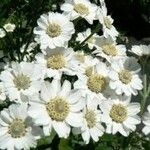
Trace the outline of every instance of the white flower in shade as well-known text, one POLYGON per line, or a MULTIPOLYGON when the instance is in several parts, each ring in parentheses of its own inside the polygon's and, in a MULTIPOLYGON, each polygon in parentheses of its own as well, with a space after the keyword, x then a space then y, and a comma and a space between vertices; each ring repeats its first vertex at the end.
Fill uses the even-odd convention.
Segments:
POLYGON ((49 12, 48 15, 44 14, 39 18, 37 22, 38 25, 39 26, 34 29, 34 34, 36 34, 36 36, 35 40, 39 43, 40 43, 40 48, 43 49, 50 48, 52 49, 58 47, 62 47, 66 46, 68 41, 71 39, 72 35, 75 31, 74 32, 74 27, 73 23, 69 21, 69 20, 65 15, 58 13, 49 12))
POLYGON ((139 64, 137 63, 137 59, 136 59, 132 57, 124 57, 126 58, 114 60, 111 65, 111 71, 109 73, 110 80, 109 84, 111 89, 114 89, 118 95, 123 94, 123 93, 128 96, 132 95, 130 94, 136 95, 138 94, 137 90, 141 90, 143 87, 141 79, 139 78, 139 74, 138 74, 140 70, 141 69, 139 64))
POLYGON ((107 38, 107 39, 102 36, 98 38, 96 38, 95 44, 97 49, 94 52, 93 50, 93 54, 96 54, 96 56, 100 56, 104 58, 109 62, 111 62, 112 59, 114 59, 126 56, 126 47, 123 45, 118 45, 113 41, 109 38, 107 38))
MULTIPOLYGON (((78 42, 79 40, 81 44, 85 39, 91 35, 91 29, 89 28, 84 32, 78 33, 78 35, 76 39, 78 42)), ((96 33, 85 42, 87 43, 89 48, 92 49, 95 47, 96 38, 99 37, 96 33)))
POLYGON ((93 5, 89 0, 66 0, 64 4, 61 6, 61 10, 65 12, 63 13, 70 18, 72 20, 77 19, 75 18, 81 17, 85 19, 89 24, 93 24, 93 20, 97 19, 96 18, 96 15, 97 7, 94 3, 93 5))
POLYGON ((103 114, 101 118, 102 122, 104 122, 105 123, 107 127, 106 128, 106 133, 112 134, 116 134, 118 132, 122 134, 124 136, 128 136, 131 131, 135 131, 136 127, 136 125, 140 123, 140 117, 137 115, 140 111, 140 104, 138 103, 130 103, 130 97, 120 97, 117 99, 109 99, 105 101, 102 102, 100 106, 101 109, 103 114))
POLYGON ((35 126, 33 126, 33 124, 31 120, 32 119, 28 117, 27 112, 27 105, 23 104, 22 105, 16 104, 12 104, 8 109, 4 109, 0 114, 0 131, 1 129, 0 136, 0 149, 15 150, 20 150, 22 149, 27 150, 31 148, 32 147, 36 147, 37 143, 36 140, 40 138, 41 133, 42 133, 40 128, 35 126))
POLYGON ((139 56, 144 56, 142 55, 149 56, 150 56, 150 45, 136 45, 132 46, 132 47, 130 51, 131 52, 139 56))
POLYGON ((86 107, 84 108, 83 113, 84 118, 83 125, 81 128, 74 128, 73 131, 74 134, 81 134, 83 139, 84 140, 86 144, 88 144, 90 140, 90 136, 96 143, 99 139, 99 136, 100 138, 103 134, 105 130, 103 126, 101 124, 101 111, 97 109, 98 107, 99 106, 95 103, 92 102, 95 102, 95 98, 91 99, 90 100, 88 96, 88 102, 86 107))
POLYGON ((143 118, 143 124, 145 125, 143 129, 142 128, 142 132, 146 135, 150 134, 150 104, 147 108, 148 112, 145 112, 143 118))
POLYGON ((91 71, 88 76, 83 76, 83 77, 78 79, 74 84, 74 89, 77 89, 81 91, 84 97, 88 95, 89 97, 90 95, 90 98, 96 97, 100 99, 100 100, 104 98, 104 94, 107 88, 109 83, 108 78, 108 76, 109 68, 106 66, 107 65, 101 62, 98 63, 98 64, 94 66, 92 73, 91 75, 91 71))
POLYGON ((41 84, 43 76, 41 67, 39 65, 27 62, 23 62, 19 63, 12 62, 11 67, 6 69, 1 73, 0 78, 5 88, 6 92, 7 93, 10 100, 13 101, 17 102, 21 102, 21 97, 24 96, 27 98, 26 96, 31 95, 34 93, 40 92, 39 91, 41 87, 41 84))
POLYGON ((5 37, 6 33, 4 30, 5 29, 0 28, 0 38, 1 38, 5 37))
POLYGON ((4 25, 4 29, 8 32, 13 32, 15 29, 16 28, 15 24, 8 23, 4 25))
POLYGON ((103 0, 101 2, 102 5, 101 8, 100 7, 97 11, 97 17, 99 20, 99 21, 102 25, 103 34, 105 38, 111 37, 114 41, 115 40, 119 33, 118 32, 114 26, 113 25, 113 21, 114 21, 109 14, 108 16, 107 13, 107 9, 105 4, 103 0))
POLYGON ((75 75, 76 73, 73 69, 76 64, 76 66, 78 65, 77 62, 75 62, 73 58, 74 54, 74 52, 72 48, 64 49, 66 48, 56 48, 58 49, 54 49, 47 52, 47 55, 43 55, 42 53, 39 53, 35 56, 36 60, 37 63, 42 66, 45 77, 50 77, 48 78, 54 77, 56 79, 60 79, 63 72, 64 73, 68 75, 75 75))
POLYGON ((63 83, 62 87, 60 81, 61 80, 54 80, 50 83, 44 83, 42 86, 40 97, 38 95, 32 96, 31 97, 30 107, 29 110, 29 114, 33 119, 35 124, 41 126, 43 126, 43 130, 45 135, 50 135, 52 127, 55 130, 59 137, 67 138, 69 135, 72 126, 73 127, 80 127, 82 124, 83 118, 82 114, 80 110, 82 110, 84 106, 82 100, 83 102, 83 98, 81 96, 80 92, 73 90, 71 90, 71 83, 67 80, 63 83))
POLYGON ((6 96, 5 89, 1 81, 0 84, 0 104, 2 100, 3 101, 6 100, 6 96))

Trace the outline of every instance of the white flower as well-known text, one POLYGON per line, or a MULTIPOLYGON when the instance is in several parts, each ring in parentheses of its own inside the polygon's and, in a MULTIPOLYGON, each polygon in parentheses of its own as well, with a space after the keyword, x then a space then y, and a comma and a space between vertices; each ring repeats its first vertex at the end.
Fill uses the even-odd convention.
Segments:
MULTIPOLYGON (((89 37, 90 34, 91 36, 91 29, 89 28, 84 32, 78 33, 78 35, 76 39, 78 42, 79 40, 81 44, 87 37, 89 37)), ((96 38, 99 37, 96 33, 92 36, 92 37, 87 40, 86 43, 87 43, 89 48, 92 49, 95 47, 96 38)))
POLYGON ((0 104, 2 100, 3 101, 6 100, 6 95, 3 84, 2 83, 1 81, 0 84, 0 104))
POLYGON ((36 141, 39 137, 40 139, 41 132, 40 128, 32 125, 31 118, 28 117, 27 112, 27 105, 23 104, 22 105, 16 104, 12 104, 8 109, 4 109, 0 114, 0 149, 15 150, 19 150, 23 149, 27 150, 31 148, 29 147, 36 147, 37 143, 36 141))
POLYGON ((130 94, 136 95, 138 94, 137 90, 141 90, 143 87, 141 79, 139 78, 139 74, 138 74, 140 70, 141 69, 139 64, 137 63, 137 59, 136 59, 132 57, 126 57, 122 59, 117 59, 112 62, 111 65, 111 70, 109 74, 110 80, 110 88, 115 90, 118 95, 123 94, 123 93, 128 96, 132 95, 130 94))
POLYGON ((136 45, 132 46, 132 47, 130 51, 131 52, 139 56, 147 55, 150 56, 150 45, 141 45, 137 46, 139 45, 136 45))
POLYGON ((9 32, 13 32, 14 31, 16 27, 15 24, 7 23, 9 24, 6 24, 3 26, 6 31, 9 32))
POLYGON ((83 124, 81 128, 75 128, 73 129, 73 133, 77 134, 81 134, 83 139, 84 140, 86 144, 88 144, 90 140, 90 137, 96 142, 100 139, 98 138, 102 136, 104 132, 104 128, 101 124, 101 111, 97 109, 98 107, 99 106, 95 103, 94 103, 96 99, 95 98, 91 99, 88 96, 88 102, 86 107, 84 108, 83 113, 84 119, 83 124))
POLYGON ((100 100, 104 98, 104 94, 106 89, 107 89, 108 85, 108 75, 109 69, 106 65, 105 63, 100 62, 93 67, 95 68, 92 68, 92 73, 90 72, 91 73, 86 75, 88 76, 83 76, 83 77, 78 79, 74 84, 74 88, 80 90, 82 92, 83 96, 87 96, 87 95, 91 97, 91 98, 96 97, 100 99, 100 100))
POLYGON ((39 65, 27 62, 15 63, 14 61, 11 65, 11 68, 8 68, 3 71, 0 76, 0 78, 11 101, 20 102, 21 102, 21 97, 24 96, 33 95, 31 94, 36 93, 40 90, 41 86, 42 78, 43 78, 42 71, 41 67, 39 65))
POLYGON ((39 43, 40 43, 40 48, 43 49, 50 48, 52 49, 58 47, 64 47, 66 46, 68 41, 70 40, 72 35, 75 31, 74 32, 74 27, 73 23, 69 21, 69 20, 65 15, 58 13, 49 12, 48 15, 44 14, 39 18, 37 22, 38 25, 39 26, 34 29, 34 34, 36 34, 36 36, 35 40, 39 43))
POLYGON ((150 132, 150 104, 147 108, 148 112, 145 112, 143 118, 143 124, 145 125, 143 129, 142 128, 142 132, 146 135, 148 135, 150 132))
POLYGON ((64 4, 61 6, 61 10, 65 12, 63 13, 70 18, 72 20, 77 19, 75 18, 81 17, 87 20, 89 24, 93 24, 93 20, 97 19, 96 18, 96 15, 97 7, 94 3, 93 5, 89 0, 66 0, 64 4))
POLYGON ((136 125, 140 123, 140 117, 137 115, 140 111, 140 104, 138 103, 130 103, 130 98, 126 97, 120 97, 117 99, 111 99, 111 98, 105 101, 102 102, 104 103, 101 103, 100 107, 103 113, 102 118, 101 116, 102 122, 104 122, 105 123, 107 127, 106 129, 106 133, 110 133, 115 134, 118 132, 122 134, 124 136, 128 136, 131 131, 135 131, 136 127, 136 125))
POLYGON ((94 52, 93 50, 93 54, 96 54, 96 56, 100 56, 104 58, 109 62, 111 62, 112 59, 116 59, 117 58, 126 56, 126 47, 123 45, 118 45, 113 41, 109 38, 107 38, 107 39, 102 36, 98 38, 96 38, 95 45, 97 49, 94 52))
POLYGON ((41 91, 40 98, 38 95, 32 96, 31 95, 31 99, 29 111, 29 115, 33 118, 36 125, 43 126, 43 130, 45 134, 46 135, 50 135, 52 127, 55 130, 59 137, 67 138, 69 135, 72 126, 73 127, 80 127, 82 124, 83 119, 82 114, 80 110, 84 107, 83 102, 82 104, 83 99, 81 96, 80 92, 73 90, 71 90, 71 83, 67 80, 63 83, 62 87, 59 80, 54 80, 50 83, 46 83, 42 85, 42 89, 41 91))
POLYGON ((113 40, 116 40, 116 38, 118 35, 119 34, 115 27, 113 25, 113 20, 110 15, 107 15, 107 9, 105 3, 103 2, 102 6, 97 11, 97 18, 98 18, 100 23, 102 24, 103 34, 105 38, 111 37, 113 40))
POLYGON ((43 55, 42 53, 38 53, 35 57, 36 58, 36 62, 43 67, 43 71, 45 75, 45 77, 50 77, 48 78, 54 77, 56 79, 60 79, 62 74, 63 73, 64 73, 68 75, 75 75, 76 73, 73 69, 76 64, 77 67, 77 62, 75 62, 73 58, 74 54, 74 52, 72 48, 64 49, 66 48, 56 48, 58 49, 54 49, 47 52, 47 55, 43 55))
POLYGON ((5 29, 0 28, 0 38, 1 38, 5 37, 6 33, 4 30, 5 29))

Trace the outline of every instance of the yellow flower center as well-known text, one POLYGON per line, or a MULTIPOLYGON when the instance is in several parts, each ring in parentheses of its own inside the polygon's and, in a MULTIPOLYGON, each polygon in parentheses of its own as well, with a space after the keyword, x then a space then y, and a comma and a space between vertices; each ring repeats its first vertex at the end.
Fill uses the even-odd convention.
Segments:
POLYGON ((81 3, 76 4, 74 6, 74 10, 81 15, 88 15, 89 14, 89 10, 88 7, 87 7, 83 4, 81 3))
POLYGON ((91 76, 93 71, 93 67, 90 66, 85 69, 85 74, 87 77, 91 76))
POLYGON ((96 124, 96 119, 95 114, 93 110, 87 110, 86 115, 85 113, 85 118, 87 122, 87 124, 89 128, 93 128, 96 124))
POLYGON ((84 63, 85 61, 85 55, 81 53, 79 53, 75 55, 75 57, 80 63, 84 63))
POLYGON ((130 83, 132 79, 132 75, 130 71, 125 69, 126 70, 122 70, 119 74, 119 78, 122 83, 126 84, 130 83))
POLYGON ((47 28, 47 31, 46 31, 49 36, 53 38, 56 37, 58 37, 61 33, 61 29, 60 25, 59 25, 55 23, 51 24, 51 22, 47 28))
POLYGON ((88 87, 92 92, 99 93, 105 90, 107 84, 106 79, 106 78, 99 74, 93 74, 88 78, 87 85, 88 87))
POLYGON ((8 128, 9 128, 8 132, 11 136, 11 137, 15 138, 19 138, 25 136, 25 135, 27 131, 26 130, 26 126, 23 120, 21 119, 14 119, 16 120, 12 120, 14 121, 10 124, 8 128))
POLYGON ((112 23, 110 19, 108 17, 104 17, 104 22, 105 26, 109 29, 112 27, 112 23))
POLYGON ((68 115, 69 113, 69 105, 66 100, 63 99, 59 97, 55 97, 54 99, 50 100, 51 101, 47 103, 46 108, 50 117, 54 120, 59 121, 64 121, 68 115))
POLYGON ((49 68, 58 70, 64 67, 65 67, 66 62, 64 56, 60 54, 58 54, 50 56, 47 60, 47 67, 49 68))
POLYGON ((117 50, 115 46, 113 45, 107 44, 109 45, 103 45, 102 47, 103 51, 106 55, 115 56, 117 55, 117 50))
POLYGON ((110 112, 110 114, 109 114, 113 121, 118 122, 116 123, 121 123, 127 119, 128 112, 127 111, 127 107, 120 104, 114 104, 111 109, 110 112))
POLYGON ((20 90, 22 89, 25 90, 29 88, 31 83, 30 79, 27 75, 21 74, 17 74, 19 75, 15 76, 13 81, 17 89, 20 90))

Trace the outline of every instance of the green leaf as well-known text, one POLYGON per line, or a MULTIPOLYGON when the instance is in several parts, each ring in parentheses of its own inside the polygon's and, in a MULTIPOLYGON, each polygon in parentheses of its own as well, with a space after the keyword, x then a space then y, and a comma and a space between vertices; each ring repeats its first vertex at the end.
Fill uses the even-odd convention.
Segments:
POLYGON ((59 150, 73 150, 69 145, 69 140, 67 139, 61 139, 60 142, 59 146, 59 150))

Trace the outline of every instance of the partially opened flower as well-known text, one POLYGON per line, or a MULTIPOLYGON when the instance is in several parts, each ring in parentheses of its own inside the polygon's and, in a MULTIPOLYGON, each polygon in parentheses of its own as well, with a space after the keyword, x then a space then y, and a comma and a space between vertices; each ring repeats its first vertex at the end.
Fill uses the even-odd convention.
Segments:
POLYGON ((20 104, 22 105, 16 104, 12 104, 8 109, 4 109, 0 114, 0 131, 1 129, 0 136, 0 149, 16 150, 20 150, 22 149, 27 150, 29 149, 37 146, 37 144, 36 140, 40 138, 41 133, 42 133, 40 128, 33 125, 31 118, 28 117, 27 110, 27 105, 25 104, 20 104))
POLYGON ((14 31, 16 27, 15 24, 9 23, 8 23, 4 25, 4 29, 8 32, 13 32, 14 31))
POLYGON ((96 15, 97 7, 94 3, 93 5, 89 0, 66 0, 64 4, 61 6, 61 10, 63 10, 65 15, 67 16, 72 20, 77 19, 75 18, 81 17, 87 20, 89 22, 87 23, 93 24, 93 20, 97 19, 96 18, 96 15))
POLYGON ((143 120, 142 120, 144 125, 145 125, 143 129, 142 128, 142 132, 146 135, 148 135, 150 132, 150 104, 147 108, 147 109, 149 111, 144 113, 143 120))
POLYGON ((71 83, 67 80, 63 83, 62 87, 59 80, 53 80, 51 84, 49 83, 45 83, 42 87, 40 97, 37 95, 31 97, 30 102, 29 115, 33 118, 36 125, 43 126, 43 130, 46 136, 51 134, 52 127, 55 130, 59 137, 67 138, 68 137, 70 133, 71 127, 80 127, 82 124, 83 119, 81 110, 82 110, 84 106, 83 103, 83 99, 79 91, 71 90, 71 83))
POLYGON ((64 15, 59 13, 49 12, 48 14, 44 14, 39 18, 37 22, 38 26, 34 29, 34 34, 36 35, 35 40, 40 44, 40 48, 43 49, 50 48, 52 49, 58 47, 65 47, 70 39, 71 39, 72 35, 75 31, 74 30, 74 26, 72 22, 70 22, 68 18, 64 15))
POLYGON ((102 122, 104 122, 105 123, 107 127, 106 129, 106 133, 115 134, 118 132, 124 136, 128 136, 130 132, 135 131, 136 127, 136 125, 140 123, 141 121, 139 116, 137 115, 140 111, 140 104, 138 103, 130 103, 130 97, 120 97, 117 99, 112 99, 110 98, 102 103, 101 103, 100 107, 102 111, 103 114, 101 118, 102 118, 102 122))
POLYGON ((22 96, 28 96, 33 94, 34 93, 38 93, 41 87, 41 83, 43 78, 43 75, 41 67, 38 65, 33 63, 25 62, 17 63, 13 62, 11 65, 11 67, 6 69, 1 73, 0 78, 4 86, 5 90, 8 95, 8 96, 11 101, 20 102, 21 102, 22 96))
POLYGON ((118 95, 123 94, 123 93, 128 96, 132 95, 130 94, 136 95, 138 94, 137 90, 141 90, 143 88, 142 81, 139 76, 140 66, 137 62, 137 59, 136 59, 132 57, 123 57, 125 58, 114 60, 111 64, 111 70, 109 74, 110 80, 110 88, 115 90, 118 95))

